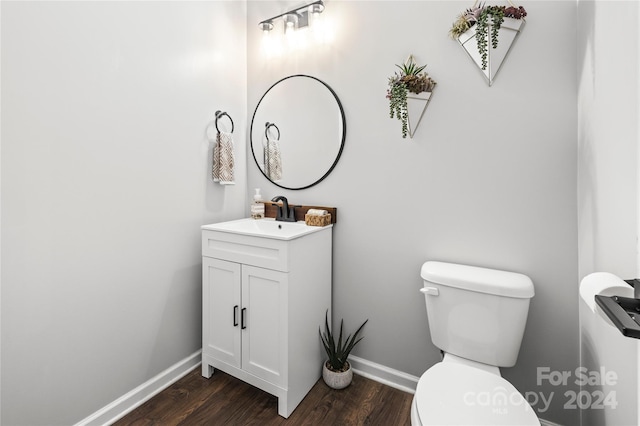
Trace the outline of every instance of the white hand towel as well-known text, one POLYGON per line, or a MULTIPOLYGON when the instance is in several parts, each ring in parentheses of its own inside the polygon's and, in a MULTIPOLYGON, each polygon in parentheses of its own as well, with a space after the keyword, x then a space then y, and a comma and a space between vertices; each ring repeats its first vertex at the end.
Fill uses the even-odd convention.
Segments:
POLYGON ((214 182, 218 182, 223 185, 235 184, 234 175, 234 161, 233 142, 231 133, 222 132, 218 132, 214 146, 213 155, 213 164, 212 175, 214 182))
POLYGON ((264 156, 264 160, 265 172, 266 176, 273 182, 280 181, 282 178, 282 163, 281 154, 278 141, 276 140, 268 140, 265 147, 263 152, 264 156))
POLYGON ((329 213, 327 212, 329 211, 322 209, 310 209, 305 213, 307 214, 315 216, 323 216, 329 213))

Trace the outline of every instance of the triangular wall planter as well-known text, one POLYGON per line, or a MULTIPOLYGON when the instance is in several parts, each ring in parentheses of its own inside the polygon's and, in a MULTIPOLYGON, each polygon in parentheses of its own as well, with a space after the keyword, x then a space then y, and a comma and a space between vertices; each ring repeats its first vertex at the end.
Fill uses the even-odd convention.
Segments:
POLYGON ((458 41, 476 64, 485 77, 490 87, 493 82, 497 73, 504 61, 513 44, 520 33, 525 23, 525 19, 517 19, 505 17, 499 29, 498 44, 497 49, 492 47, 491 33, 493 24, 490 19, 489 21, 487 48, 487 66, 483 71, 482 66, 482 59, 477 47, 476 34, 476 27, 474 26, 458 37, 458 41))
POLYGON ((434 92, 424 92, 419 94, 409 93, 407 95, 408 128, 408 134, 411 139, 414 135, 427 107, 430 100, 434 92))

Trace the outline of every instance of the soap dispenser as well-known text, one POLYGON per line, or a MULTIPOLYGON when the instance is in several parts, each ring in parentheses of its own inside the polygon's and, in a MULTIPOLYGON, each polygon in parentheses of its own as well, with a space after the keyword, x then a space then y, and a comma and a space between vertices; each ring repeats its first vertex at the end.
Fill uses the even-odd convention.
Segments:
POLYGON ((260 219, 264 218, 265 214, 265 207, 263 202, 261 202, 262 197, 260 193, 260 189, 256 187, 255 192, 253 198, 253 202, 251 205, 251 217, 254 219, 260 219))

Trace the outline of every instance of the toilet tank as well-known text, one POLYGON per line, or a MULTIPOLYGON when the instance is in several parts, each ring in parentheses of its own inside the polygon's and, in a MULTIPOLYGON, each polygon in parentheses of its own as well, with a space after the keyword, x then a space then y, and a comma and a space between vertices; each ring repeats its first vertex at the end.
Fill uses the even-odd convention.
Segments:
POLYGON ((442 351, 485 364, 501 367, 515 366, 526 323, 530 300, 534 295, 534 288, 531 279, 523 274, 442 262, 428 261, 422 266, 421 275, 424 281, 424 286, 421 290, 425 295, 429 325, 432 341, 442 351))

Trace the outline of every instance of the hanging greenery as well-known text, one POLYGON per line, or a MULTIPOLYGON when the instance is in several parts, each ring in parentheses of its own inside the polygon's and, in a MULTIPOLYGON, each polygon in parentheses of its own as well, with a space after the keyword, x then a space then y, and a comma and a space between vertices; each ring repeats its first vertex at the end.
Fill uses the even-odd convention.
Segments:
POLYGON ((481 57, 482 66, 482 70, 485 70, 487 65, 488 45, 488 35, 489 20, 491 20, 491 32, 492 48, 498 48, 498 34, 505 17, 516 19, 522 19, 527 16, 526 10, 521 6, 517 7, 513 6, 485 6, 484 3, 466 10, 461 14, 457 18, 448 34, 454 39, 458 38, 472 27, 476 27, 476 38, 478 50, 481 57))
POLYGON ((409 92, 417 94, 425 92, 432 92, 436 83, 424 70, 426 66, 417 66, 412 55, 404 64, 395 66, 400 69, 400 73, 396 72, 389 80, 387 94, 389 100, 390 112, 390 119, 395 117, 401 121, 402 125, 402 137, 406 138, 408 131, 408 113, 407 96, 409 92))

